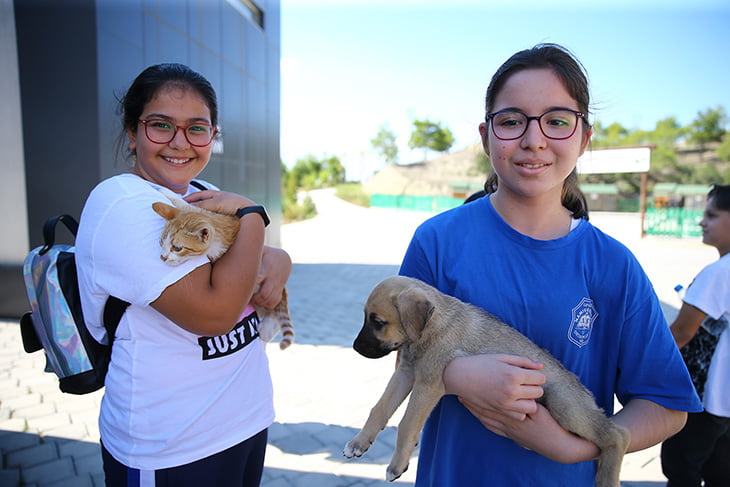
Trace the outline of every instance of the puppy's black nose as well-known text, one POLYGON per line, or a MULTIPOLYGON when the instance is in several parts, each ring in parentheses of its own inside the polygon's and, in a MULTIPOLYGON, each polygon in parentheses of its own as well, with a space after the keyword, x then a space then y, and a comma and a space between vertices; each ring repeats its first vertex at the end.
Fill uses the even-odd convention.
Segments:
POLYGON ((391 351, 386 349, 385 350, 380 347, 376 346, 369 345, 365 345, 361 343, 356 340, 353 345, 353 348, 360 354, 367 358, 377 359, 382 357, 388 354, 391 351))
POLYGON ((360 354, 367 358, 379 358, 388 354, 391 350, 382 346, 381 342, 370 333, 363 329, 356 338, 353 344, 353 348, 360 354))

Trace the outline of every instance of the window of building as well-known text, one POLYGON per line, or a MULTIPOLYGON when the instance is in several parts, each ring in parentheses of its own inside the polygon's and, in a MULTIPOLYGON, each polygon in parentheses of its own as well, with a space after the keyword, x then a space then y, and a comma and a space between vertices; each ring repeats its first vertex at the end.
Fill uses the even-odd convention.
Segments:
POLYGON ((228 3, 246 18, 257 25, 262 29, 264 28, 264 13, 258 5, 252 0, 227 0, 228 3))

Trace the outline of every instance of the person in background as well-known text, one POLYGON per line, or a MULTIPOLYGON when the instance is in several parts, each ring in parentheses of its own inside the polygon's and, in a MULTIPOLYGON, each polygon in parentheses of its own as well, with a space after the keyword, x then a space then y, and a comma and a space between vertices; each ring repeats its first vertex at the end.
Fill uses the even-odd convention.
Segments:
POLYGON ((661 455, 662 471, 668 480, 667 487, 701 487, 703 480, 705 487, 730 487, 730 334, 727 329, 730 318, 730 185, 715 185, 709 192, 703 218, 700 222, 703 243, 715 247, 719 254, 719 259, 703 268, 687 289, 679 313, 670 328, 677 345, 681 350, 695 381, 695 385, 702 397, 704 411, 690 414, 684 428, 662 444, 661 455))
POLYGON ((217 133, 218 113, 215 90, 203 76, 182 64, 160 64, 145 69, 133 82, 121 100, 123 139, 133 163, 131 171, 102 181, 91 192, 85 204, 76 241, 76 258, 83 311, 98 340, 105 340, 102 317, 104 303, 110 294, 130 303, 116 331, 99 419, 103 462, 107 486, 198 487, 204 485, 223 487, 258 487, 262 475, 268 428, 274 418, 272 385, 264 345, 256 330, 257 318, 250 301, 271 309, 279 302, 291 269, 291 260, 285 251, 264 246, 265 210, 246 197, 218 190, 211 183, 195 181, 209 190, 199 191, 192 182, 210 161, 212 143, 217 133), (213 264, 204 255, 171 267, 161 260, 159 237, 166 221, 152 210, 152 202, 169 200, 158 190, 165 187, 204 209, 233 215, 243 208, 238 235, 226 253, 213 264))
MULTIPOLYGON (((590 141, 588 82, 582 66, 568 50, 556 44, 542 44, 514 54, 495 73, 486 92, 486 120, 479 125, 482 144, 494 167, 484 186, 486 195, 431 218, 416 230, 400 268, 400 274, 420 279, 445 293, 486 310, 511 325, 549 351, 580 379, 611 418, 631 431, 630 452, 657 444, 683 428, 687 412, 701 409, 686 368, 673 341, 653 287, 630 250, 589 223, 586 202, 577 185, 576 163, 590 141), (624 407, 614 415, 614 394, 624 407)), ((416 486, 451 487, 594 485, 597 446, 563 429, 538 401, 546 379, 540 365, 525 357, 506 355, 479 355, 454 359, 443 373, 447 392, 430 416, 421 437, 416 486)))

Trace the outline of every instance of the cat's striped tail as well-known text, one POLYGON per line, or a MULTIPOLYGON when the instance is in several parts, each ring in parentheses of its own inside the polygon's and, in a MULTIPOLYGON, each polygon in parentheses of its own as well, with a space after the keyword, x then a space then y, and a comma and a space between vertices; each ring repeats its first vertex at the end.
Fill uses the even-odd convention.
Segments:
POLYGON ((289 347, 293 343, 295 336, 294 328, 292 323, 290 314, 288 308, 288 296, 286 288, 284 288, 282 294, 282 298, 279 304, 275 307, 274 311, 277 315, 280 325, 281 338, 279 344, 280 349, 283 350, 289 347))
POLYGON ((282 334, 279 344, 280 349, 283 350, 289 347, 293 343, 295 336, 294 328, 290 320, 282 324, 281 333, 282 334))
POLYGON ((259 335, 264 341, 268 342, 272 341, 275 336, 281 332, 281 338, 279 343, 280 349, 284 350, 292 344, 295 336, 294 329, 288 309, 288 298, 286 288, 284 288, 281 300, 273 310, 265 310, 261 308, 256 308, 257 313, 261 319, 259 326, 259 335))

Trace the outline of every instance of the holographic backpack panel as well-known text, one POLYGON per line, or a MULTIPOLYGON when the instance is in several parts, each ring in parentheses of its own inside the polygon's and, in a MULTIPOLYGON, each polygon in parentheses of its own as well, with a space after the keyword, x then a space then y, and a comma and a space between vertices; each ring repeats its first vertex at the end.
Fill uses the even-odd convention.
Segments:
POLYGON ((59 378, 60 389, 64 392, 75 394, 86 394, 102 388, 111 354, 111 345, 116 327, 128 304, 114 297, 109 297, 104 312, 104 319, 110 344, 97 343, 86 327, 79 296, 74 247, 70 245, 55 244, 55 229, 58 222, 63 222, 75 237, 78 224, 69 214, 48 218, 44 225, 44 245, 31 251, 25 259, 23 270, 26 289, 31 309, 20 320, 22 338, 25 351, 31 353, 43 349, 47 358, 46 371, 55 373, 59 378))

